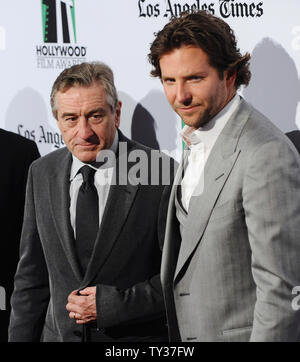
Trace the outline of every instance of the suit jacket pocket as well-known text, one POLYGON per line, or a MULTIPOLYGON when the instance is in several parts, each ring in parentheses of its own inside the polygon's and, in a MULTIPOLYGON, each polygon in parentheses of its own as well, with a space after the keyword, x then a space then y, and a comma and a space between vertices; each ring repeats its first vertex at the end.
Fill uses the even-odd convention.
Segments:
POLYGON ((220 340, 224 342, 249 342, 251 336, 252 330, 252 325, 248 326, 231 329, 221 331, 220 340))

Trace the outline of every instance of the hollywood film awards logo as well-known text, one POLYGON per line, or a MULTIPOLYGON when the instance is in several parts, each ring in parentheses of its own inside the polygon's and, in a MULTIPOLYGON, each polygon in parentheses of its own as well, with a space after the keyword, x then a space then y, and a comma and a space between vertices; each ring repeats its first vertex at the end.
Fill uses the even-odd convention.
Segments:
POLYGON ((75 12, 75 0, 41 0, 42 16, 42 26, 43 44, 36 46, 37 67, 41 69, 63 69, 71 66, 75 64, 80 64, 86 60, 86 46, 78 45, 77 38, 75 12))

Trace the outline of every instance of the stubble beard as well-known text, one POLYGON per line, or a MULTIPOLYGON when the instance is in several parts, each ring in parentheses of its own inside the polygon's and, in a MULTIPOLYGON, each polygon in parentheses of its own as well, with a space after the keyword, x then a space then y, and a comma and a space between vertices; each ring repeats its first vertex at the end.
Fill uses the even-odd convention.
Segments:
POLYGON ((185 124, 195 129, 197 129, 204 126, 210 122, 213 117, 211 114, 211 110, 209 109, 205 109, 203 113, 200 115, 199 115, 198 119, 192 120, 187 119, 189 118, 183 117, 178 113, 181 118, 185 124))

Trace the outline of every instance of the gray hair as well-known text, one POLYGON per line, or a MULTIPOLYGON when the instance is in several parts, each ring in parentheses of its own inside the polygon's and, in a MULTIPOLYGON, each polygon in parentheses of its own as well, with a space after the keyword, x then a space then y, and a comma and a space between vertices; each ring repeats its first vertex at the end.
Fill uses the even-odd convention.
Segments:
POLYGON ((62 71, 55 81, 52 88, 50 96, 50 101, 53 115, 57 119, 57 113, 56 96, 58 92, 67 88, 74 86, 80 86, 87 87, 91 86, 95 82, 99 82, 103 87, 106 92, 107 96, 107 101, 111 108, 114 113, 117 106, 118 101, 118 97, 116 89, 114 83, 114 78, 112 70, 105 64, 101 62, 85 62, 83 63, 74 65, 62 71))

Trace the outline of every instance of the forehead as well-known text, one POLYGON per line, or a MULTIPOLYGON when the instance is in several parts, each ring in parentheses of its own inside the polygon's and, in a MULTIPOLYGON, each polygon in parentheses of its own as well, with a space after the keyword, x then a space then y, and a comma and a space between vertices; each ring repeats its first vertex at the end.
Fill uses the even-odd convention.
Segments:
POLYGON ((160 65, 162 77, 172 75, 169 73, 175 73, 179 75, 185 75, 196 72, 207 71, 212 68, 209 62, 209 58, 207 54, 200 48, 195 46, 184 46, 175 49, 161 56, 160 61, 160 65))
POLYGON ((89 86, 84 86, 76 85, 62 90, 57 93, 56 99, 56 103, 58 111, 67 108, 77 108, 100 107, 107 107, 107 95, 105 90, 100 83, 96 82, 89 86))

